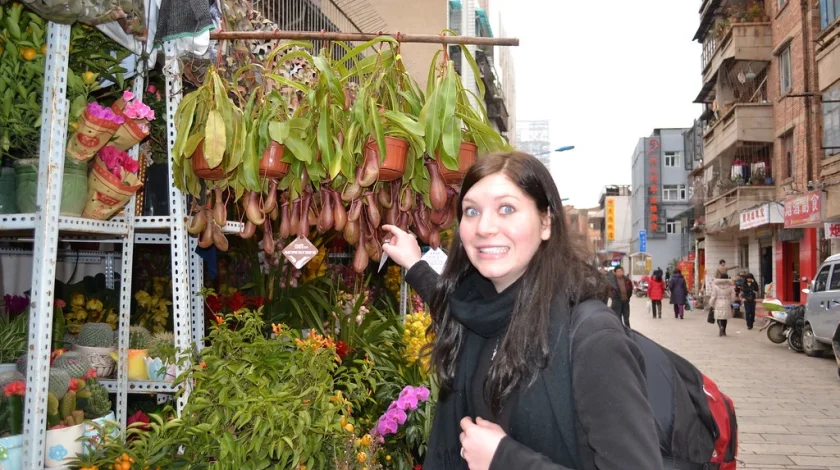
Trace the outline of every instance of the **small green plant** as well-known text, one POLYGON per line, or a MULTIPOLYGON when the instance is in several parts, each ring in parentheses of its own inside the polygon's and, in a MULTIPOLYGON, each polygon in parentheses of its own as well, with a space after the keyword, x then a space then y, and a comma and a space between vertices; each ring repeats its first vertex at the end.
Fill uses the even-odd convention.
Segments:
POLYGON ((28 313, 23 313, 10 322, 6 320, 4 316, 0 316, 0 364, 15 362, 16 358, 25 353, 27 345, 27 335, 28 313))
POLYGON ((81 346, 90 347, 109 348, 114 346, 114 333, 110 326, 106 323, 85 323, 82 327, 77 340, 77 344, 81 346))
POLYGON ((129 328, 129 349, 133 349, 138 350, 147 349, 150 341, 150 335, 149 331, 145 328, 141 326, 133 326, 129 328))
POLYGON ((86 377, 91 367, 91 365, 87 358, 81 354, 75 351, 69 351, 56 358, 53 364, 53 368, 66 370, 71 378, 82 379, 86 377))
POLYGON ((165 364, 175 364, 176 361, 177 349, 174 344, 174 335, 170 332, 164 332, 162 333, 156 333, 152 338, 149 345, 148 353, 148 357, 153 358, 160 358, 165 364))
POLYGON ((79 401, 78 406, 84 411, 85 415, 88 419, 96 419, 107 415, 111 410, 112 406, 107 389, 94 379, 90 379, 87 384, 86 388, 78 393, 79 401))
POLYGON ((53 394, 59 400, 66 394, 70 386, 70 376, 66 370, 61 369, 51 368, 49 374, 49 393, 53 394))

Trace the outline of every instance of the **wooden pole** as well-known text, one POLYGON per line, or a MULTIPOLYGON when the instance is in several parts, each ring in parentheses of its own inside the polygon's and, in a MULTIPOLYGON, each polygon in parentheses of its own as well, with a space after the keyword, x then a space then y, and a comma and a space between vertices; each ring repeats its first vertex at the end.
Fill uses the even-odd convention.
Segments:
POLYGON ((474 45, 519 46, 519 38, 499 38, 411 34, 396 33, 392 34, 384 33, 355 33, 308 31, 281 31, 219 31, 211 32, 210 39, 217 40, 324 40, 351 41, 368 41, 381 36, 389 36, 403 43, 469 44, 474 45))

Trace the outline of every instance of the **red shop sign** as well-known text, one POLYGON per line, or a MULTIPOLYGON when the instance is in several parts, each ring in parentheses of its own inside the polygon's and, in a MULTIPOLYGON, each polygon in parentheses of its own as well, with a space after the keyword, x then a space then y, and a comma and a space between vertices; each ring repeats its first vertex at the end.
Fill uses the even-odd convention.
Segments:
POLYGON ((784 228, 810 227, 819 226, 822 222, 822 195, 821 191, 815 191, 803 194, 787 197, 784 202, 785 213, 784 218, 784 228))

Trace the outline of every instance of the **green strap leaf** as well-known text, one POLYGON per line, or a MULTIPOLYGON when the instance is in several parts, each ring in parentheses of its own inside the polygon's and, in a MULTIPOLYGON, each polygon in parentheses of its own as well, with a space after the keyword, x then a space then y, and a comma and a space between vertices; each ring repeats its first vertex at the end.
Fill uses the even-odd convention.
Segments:
POLYGON ((285 144, 288 150, 290 150, 297 159, 308 164, 311 163, 313 156, 311 147, 303 140, 291 134, 286 140, 285 144))
POLYGON ((444 166, 451 170, 457 170, 459 166, 458 162, 458 158, 461 141, 461 119, 451 115, 445 123, 442 138, 442 149, 441 156, 444 166))
POLYGON ((224 119, 221 113, 216 110, 211 110, 208 115, 208 119, 205 128, 205 135, 204 152, 208 165, 212 168, 218 167, 221 163, 227 145, 224 119))
POLYGON ((184 154, 184 147, 192 129, 197 102, 197 92, 193 92, 183 98, 175 115, 177 134, 175 144, 172 153, 175 161, 179 161, 184 154))
POLYGON ((268 126, 268 130, 270 138, 280 144, 284 144, 284 143, 290 134, 291 128, 289 121, 271 121, 268 126))
POLYGON ((380 158, 384 160, 386 147, 384 137, 385 137, 380 115, 378 112, 375 99, 372 96, 369 100, 370 123, 369 128, 372 129, 372 133, 379 149, 380 158))
POLYGON ((485 87, 482 80, 482 76, 478 65, 473 55, 469 51, 466 45, 460 45, 462 52, 463 56, 467 61, 472 70, 478 92, 479 90, 479 95, 483 100, 485 93, 485 87))

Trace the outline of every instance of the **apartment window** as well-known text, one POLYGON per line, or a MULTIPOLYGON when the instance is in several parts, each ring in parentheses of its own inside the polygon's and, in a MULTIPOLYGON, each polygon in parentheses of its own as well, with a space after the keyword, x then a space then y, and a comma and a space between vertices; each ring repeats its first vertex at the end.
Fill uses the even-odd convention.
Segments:
POLYGON ((666 234, 679 234, 682 232, 681 221, 677 220, 670 220, 666 222, 666 234))
POLYGON ((680 201, 687 200, 688 197, 687 192, 687 187, 684 183, 679 185, 663 185, 662 194, 662 199, 665 201, 680 201))
POLYGON ((783 50, 779 56, 781 95, 789 92, 792 88, 791 59, 791 54, 790 45, 783 50))
POLYGON ((677 167, 681 166, 681 152, 665 152, 665 167, 677 167))
POLYGON ((822 110, 823 120, 823 145, 826 157, 840 153, 840 82, 838 82, 824 93, 823 98, 822 110))
POLYGON ((821 12, 822 21, 821 25, 823 29, 831 25, 840 14, 840 0, 821 0, 821 12))
POLYGON ((793 177, 795 169, 795 159, 794 144, 793 131, 786 133, 782 138, 782 144, 781 146, 783 154, 783 160, 786 172, 785 171, 786 177, 793 177))

